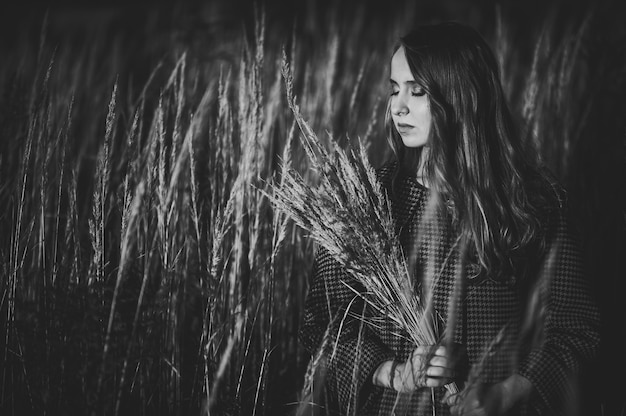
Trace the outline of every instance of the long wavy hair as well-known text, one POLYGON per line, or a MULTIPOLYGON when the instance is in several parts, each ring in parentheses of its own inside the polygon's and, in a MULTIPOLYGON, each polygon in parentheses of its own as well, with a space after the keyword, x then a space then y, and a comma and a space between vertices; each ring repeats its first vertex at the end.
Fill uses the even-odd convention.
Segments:
POLYGON ((402 45, 412 74, 428 96, 432 120, 428 144, 429 152, 405 147, 393 123, 389 103, 386 115, 387 136, 398 163, 396 174, 415 174, 423 152, 424 173, 431 187, 437 191, 452 214, 453 221, 482 269, 495 278, 515 278, 514 274, 518 272, 515 259, 520 259, 531 244, 542 243, 542 226, 538 212, 545 201, 541 188, 547 189, 545 177, 522 143, 515 126, 502 89, 497 62, 492 51, 480 34, 470 27, 453 22, 419 26, 401 39, 394 52, 402 45))

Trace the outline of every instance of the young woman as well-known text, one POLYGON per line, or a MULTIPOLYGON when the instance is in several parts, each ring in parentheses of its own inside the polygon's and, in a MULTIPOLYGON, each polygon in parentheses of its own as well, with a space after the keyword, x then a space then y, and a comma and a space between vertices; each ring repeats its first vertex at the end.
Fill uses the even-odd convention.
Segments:
POLYGON ((416 291, 423 287, 426 278, 431 283, 434 312, 447 341, 439 345, 412 345, 380 316, 374 325, 364 325, 358 314, 372 315, 345 284, 351 279, 323 248, 317 252, 300 339, 309 352, 319 358, 325 392, 316 409, 329 414, 382 415, 421 414, 453 415, 572 414, 572 388, 581 369, 593 360, 599 344, 599 313, 588 289, 578 245, 566 222, 564 193, 535 162, 520 141, 503 95, 496 59, 486 42, 471 28, 454 22, 419 27, 402 38, 392 57, 390 68, 390 93, 386 121, 394 159, 379 170, 379 177, 391 200, 397 232, 405 253, 412 253, 416 291), (458 395, 448 392, 445 386, 454 381, 462 390, 458 395), (432 198, 436 198, 435 210, 426 210, 432 198))

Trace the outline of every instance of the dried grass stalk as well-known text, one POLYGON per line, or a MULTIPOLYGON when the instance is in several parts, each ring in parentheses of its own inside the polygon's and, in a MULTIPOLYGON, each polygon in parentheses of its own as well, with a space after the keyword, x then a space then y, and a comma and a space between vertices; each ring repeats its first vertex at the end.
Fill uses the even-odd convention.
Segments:
MULTIPOLYGON (((415 345, 436 345, 440 340, 434 328, 431 314, 426 313, 419 296, 414 292, 408 267, 396 233, 389 201, 368 158, 364 147, 360 144, 357 151, 343 149, 334 144, 331 152, 327 151, 300 113, 292 92, 292 76, 287 60, 283 58, 282 71, 286 86, 288 103, 302 132, 301 139, 312 167, 319 174, 319 185, 313 189, 298 172, 290 168, 283 170, 282 184, 271 188, 266 194, 278 210, 285 213, 310 234, 313 239, 327 250, 366 290, 362 293, 347 283, 344 283, 382 316, 386 316, 398 329, 398 334, 406 334, 415 345)), ((456 386, 449 385, 449 389, 456 391, 456 386)))

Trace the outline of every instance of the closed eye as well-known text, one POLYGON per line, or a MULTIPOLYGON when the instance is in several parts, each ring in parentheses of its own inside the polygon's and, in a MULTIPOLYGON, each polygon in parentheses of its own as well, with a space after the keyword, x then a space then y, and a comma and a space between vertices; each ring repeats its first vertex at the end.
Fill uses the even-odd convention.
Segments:
POLYGON ((390 86, 391 90, 390 95, 393 96, 398 95, 399 91, 399 89, 398 85, 394 80, 390 80, 390 86))
MULTIPOLYGON (((409 84, 411 89, 411 95, 415 97, 420 97, 426 95, 426 91, 421 87, 414 81, 407 81, 406 84, 409 84)), ((395 96, 399 94, 400 89, 397 82, 393 80, 390 80, 391 88, 390 96, 395 96)))

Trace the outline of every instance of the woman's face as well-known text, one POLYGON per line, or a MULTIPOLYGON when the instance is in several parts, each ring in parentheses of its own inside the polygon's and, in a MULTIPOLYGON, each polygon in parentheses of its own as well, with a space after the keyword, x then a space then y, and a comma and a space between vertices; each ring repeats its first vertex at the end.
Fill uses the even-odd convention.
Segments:
POLYGON ((390 80, 391 86, 390 110, 394 126, 400 135, 405 146, 414 148, 421 147, 427 144, 431 125, 431 115, 428 96, 419 84, 415 81, 408 64, 403 46, 401 46, 393 56, 391 62, 390 80))

